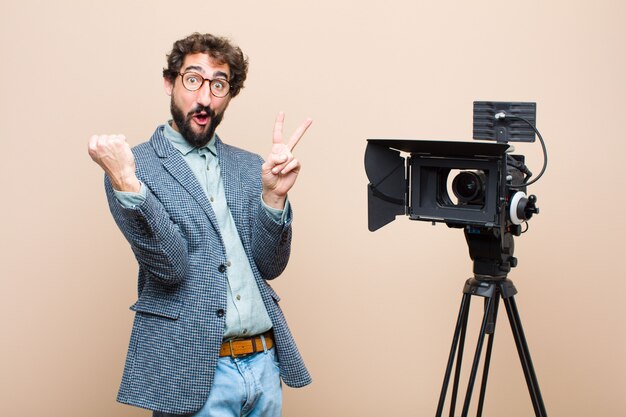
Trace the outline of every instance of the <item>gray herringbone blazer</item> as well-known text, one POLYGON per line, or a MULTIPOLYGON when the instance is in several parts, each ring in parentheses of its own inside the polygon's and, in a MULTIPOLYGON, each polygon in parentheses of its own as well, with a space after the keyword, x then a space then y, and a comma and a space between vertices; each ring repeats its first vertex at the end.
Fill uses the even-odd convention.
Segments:
MULTIPOLYGON (((132 209, 125 209, 116 200, 109 181, 105 177, 105 186, 112 215, 129 243, 139 264, 138 285, 138 301, 130 308, 136 311, 125 368, 117 401, 153 410, 178 414, 194 412, 206 402, 212 383, 225 324, 227 274, 225 250, 215 216, 204 192, 181 155, 163 135, 163 127, 159 126, 149 141, 134 148, 138 178, 147 186, 147 197, 144 203, 132 209)), ((217 138, 217 150, 227 201, 247 254, 265 305, 273 324, 282 380, 289 386, 300 387, 311 382, 278 303, 279 297, 265 281, 276 277, 285 269, 290 253, 291 231, 291 212, 285 225, 279 225, 269 218, 260 203, 261 185, 260 175, 262 160, 258 155, 224 144, 217 138)))

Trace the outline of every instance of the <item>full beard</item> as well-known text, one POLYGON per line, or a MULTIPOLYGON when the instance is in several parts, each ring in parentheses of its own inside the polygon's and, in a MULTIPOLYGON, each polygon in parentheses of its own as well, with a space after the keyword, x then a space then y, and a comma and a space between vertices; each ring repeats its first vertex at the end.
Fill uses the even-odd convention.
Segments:
POLYGON ((208 107, 198 105, 194 108, 185 116, 183 112, 175 103, 172 96, 170 108, 172 116, 175 123, 184 139, 193 147, 201 147, 206 145, 212 138, 223 117, 223 113, 218 114, 208 107), (209 119, 208 125, 200 126, 200 132, 193 131, 191 123, 194 116, 202 113, 203 111, 209 119))

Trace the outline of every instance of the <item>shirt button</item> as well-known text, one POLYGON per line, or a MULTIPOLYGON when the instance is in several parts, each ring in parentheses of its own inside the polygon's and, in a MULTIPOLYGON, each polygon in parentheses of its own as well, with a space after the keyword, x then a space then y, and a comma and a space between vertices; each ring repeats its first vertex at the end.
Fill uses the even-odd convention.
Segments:
POLYGON ((223 264, 222 264, 218 267, 218 271, 221 273, 224 273, 226 271, 227 267, 223 264))
POLYGON ((210 198, 210 202, 214 202, 214 198, 212 195, 210 198))
POLYGON ((247 334, 248 330, 247 329, 243 329, 243 334, 247 334))
POLYGON ((217 317, 223 317, 225 313, 224 309, 218 309, 216 312, 217 317))
POLYGON ((241 298, 240 294, 239 296, 238 294, 236 297, 237 300, 240 300, 241 298))

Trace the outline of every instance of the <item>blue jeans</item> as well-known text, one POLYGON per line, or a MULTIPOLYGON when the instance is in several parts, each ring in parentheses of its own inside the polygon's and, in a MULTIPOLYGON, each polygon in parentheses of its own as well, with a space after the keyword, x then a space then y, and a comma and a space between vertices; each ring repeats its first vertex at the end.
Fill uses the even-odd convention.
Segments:
MULTIPOLYGON (((282 405, 282 391, 277 358, 275 348, 240 358, 223 357, 219 358, 213 384, 207 402, 198 412, 185 416, 194 417, 281 417, 282 405)), ((154 412, 152 417, 176 417, 172 414, 154 412)))

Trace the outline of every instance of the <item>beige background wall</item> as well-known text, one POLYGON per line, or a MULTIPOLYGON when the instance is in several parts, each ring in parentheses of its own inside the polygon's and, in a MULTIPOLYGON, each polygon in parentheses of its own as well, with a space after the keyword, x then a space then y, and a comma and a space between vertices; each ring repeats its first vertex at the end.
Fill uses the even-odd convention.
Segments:
MULTIPOLYGON (((1 186, 0 414, 7 417, 54 416, 148 416, 147 412, 114 403, 133 316, 128 308, 136 298, 136 266, 129 248, 109 216, 103 192, 101 170, 89 160, 85 144, 92 133, 125 133, 133 145, 144 141, 169 115, 169 99, 162 91, 160 73, 172 42, 197 30, 231 36, 251 58, 249 80, 243 93, 233 101, 219 132, 227 142, 266 154, 276 111, 285 110, 289 132, 309 114, 316 121, 296 150, 304 169, 291 197, 296 210, 294 252, 289 268, 274 286, 316 382, 304 390, 285 389, 285 417, 384 416, 433 416, 435 410, 463 285, 472 270, 462 232, 402 218, 375 233, 367 232, 366 187, 363 158, 367 138, 382 137, 453 140, 471 140, 473 100, 537 101, 538 125, 546 140, 551 160, 545 177, 530 190, 539 197, 540 215, 532 220, 529 233, 516 241, 520 265, 510 275, 519 289, 517 300, 549 416, 625 416, 626 359, 624 252, 626 69, 626 6, 620 1, 356 1, 320 0, 308 2, 285 1, 183 2, 110 0, 105 2, 0 0, 1 90, 0 96, 1 186), (382 83, 393 87, 379 92, 382 83)), ((517 417, 533 414, 507 321, 500 316, 485 415, 517 417)), ((536 173, 541 168, 541 149, 538 143, 517 145, 536 173)), ((473 347, 477 331, 471 329, 468 343, 473 347)))

